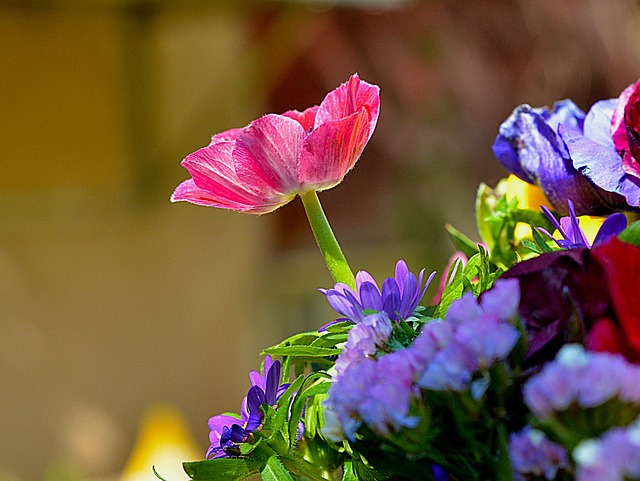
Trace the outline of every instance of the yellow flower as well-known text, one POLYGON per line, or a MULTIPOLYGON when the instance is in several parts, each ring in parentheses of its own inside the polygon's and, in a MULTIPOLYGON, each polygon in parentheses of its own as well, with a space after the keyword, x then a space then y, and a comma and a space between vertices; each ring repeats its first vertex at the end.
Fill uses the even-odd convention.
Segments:
POLYGON ((140 425, 137 439, 119 481, 138 481, 154 479, 153 470, 154 466, 158 473, 166 479, 177 480, 185 480, 189 479, 182 469, 182 461, 201 458, 202 454, 194 441, 183 416, 179 410, 172 406, 164 404, 159 404, 149 407, 144 414, 140 425))

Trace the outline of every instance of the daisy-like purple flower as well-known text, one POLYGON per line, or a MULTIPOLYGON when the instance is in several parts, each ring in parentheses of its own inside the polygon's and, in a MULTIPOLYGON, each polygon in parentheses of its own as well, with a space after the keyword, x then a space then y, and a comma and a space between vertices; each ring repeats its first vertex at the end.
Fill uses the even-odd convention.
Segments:
POLYGON ((396 263, 395 277, 385 279, 381 290, 371 275, 365 271, 360 271, 356 276, 356 290, 342 283, 336 284, 333 289, 320 289, 325 294, 330 305, 340 314, 354 323, 362 322, 370 311, 385 312, 390 319, 395 320, 405 319, 411 316, 421 301, 435 273, 434 271, 423 285, 424 268, 417 277, 409 271, 405 261, 401 260, 396 263))
MULTIPOLYGON (((541 208, 563 238, 564 239, 555 239, 549 232, 542 228, 537 229, 556 242, 559 247, 566 249, 591 248, 586 236, 580 226, 572 200, 568 200, 569 210, 569 216, 562 217, 559 222, 547 207, 541 205, 541 208)), ((614 213, 605 220, 598 231, 593 244, 594 246, 602 244, 613 237, 616 236, 627 227, 627 220, 623 213, 614 213)))
POLYGON ((265 417, 260 405, 267 404, 273 406, 288 387, 288 384, 280 385, 280 378, 281 366, 279 361, 274 361, 268 356, 264 359, 263 374, 256 371, 249 373, 252 385, 242 403, 241 414, 225 414, 214 416, 210 419, 208 424, 210 431, 210 446, 206 455, 207 459, 239 454, 239 445, 247 440, 262 424, 265 417))

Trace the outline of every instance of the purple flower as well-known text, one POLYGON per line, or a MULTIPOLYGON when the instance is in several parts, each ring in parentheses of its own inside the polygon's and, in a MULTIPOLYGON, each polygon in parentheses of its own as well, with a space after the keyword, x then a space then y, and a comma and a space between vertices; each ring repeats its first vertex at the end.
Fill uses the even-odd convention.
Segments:
POLYGON ((640 417, 631 424, 625 427, 612 429, 597 439, 588 439, 580 443, 573 451, 572 456, 576 464, 576 481, 591 481, 640 479, 640 417))
POLYGON ((262 404, 275 405, 280 396, 285 392, 289 384, 279 385, 281 367, 279 361, 273 361, 270 356, 266 356, 263 368, 263 374, 253 370, 250 375, 252 385, 242 402, 241 415, 229 414, 218 415, 210 418, 208 424, 210 431, 210 446, 206 455, 207 459, 239 454, 238 445, 244 442, 261 426, 264 419, 264 414, 261 408, 262 404))
MULTIPOLYGON (((584 233, 579 224, 579 220, 576 215, 575 209, 572 201, 568 199, 569 211, 570 216, 561 218, 559 223, 549 209, 544 206, 541 207, 545 214, 563 237, 563 239, 559 240, 555 239, 551 234, 542 228, 537 229, 542 232, 557 243, 560 248, 567 249, 589 248, 591 247, 584 233)), ((594 246, 604 243, 624 230, 627 226, 627 220, 623 213, 614 213, 607 218, 602 224, 594 240, 594 246)))
POLYGON ((418 278, 409 271, 405 262, 401 259, 396 265, 395 278, 387 278, 380 289, 371 275, 365 271, 360 271, 356 276, 356 291, 344 284, 338 282, 333 289, 320 290, 325 294, 330 305, 340 314, 355 323, 362 322, 368 311, 386 312, 389 318, 393 320, 405 319, 412 315, 422 299, 435 273, 431 274, 423 286, 424 269, 420 272, 418 278))
POLYGON ((433 322, 426 324, 410 349, 417 351, 416 357, 424 363, 424 368, 418 381, 420 387, 433 390, 448 390, 461 391, 470 386, 475 373, 489 368, 497 361, 507 357, 521 336, 511 322, 517 315, 519 300, 519 288, 517 282, 498 279, 491 290, 485 292, 479 301, 471 292, 465 293, 461 298, 453 302, 448 311, 444 322, 433 322))
POLYGON ((368 356, 356 364, 352 364, 343 374, 338 381, 334 380, 330 388, 328 397, 324 404, 325 425, 322 432, 330 439, 337 442, 345 438, 354 441, 356 433, 363 423, 380 436, 385 436, 390 430, 396 431, 402 428, 413 428, 418 424, 419 418, 409 414, 411 399, 419 394, 414 384, 416 363, 412 353, 408 348, 381 356, 376 360, 368 356))
POLYGON ((586 139, 590 134, 591 118, 583 113, 570 99, 555 103, 553 111, 543 108, 534 108, 525 104, 516 108, 508 119, 500 126, 498 135, 493 145, 493 153, 509 171, 528 183, 538 185, 556 211, 565 214, 568 210, 567 199, 572 199, 578 214, 601 215, 629 207, 621 193, 599 184, 593 177, 582 171, 580 161, 574 157, 574 150, 568 145, 571 139, 577 138, 586 139))
POLYGON ((547 480, 554 480, 559 470, 569 470, 569 465, 567 453, 563 447, 547 439, 543 432, 526 426, 521 432, 511 434, 509 444, 509 452, 513 469, 517 474, 541 477, 547 480))
POLYGON ((566 344, 558 353, 555 360, 545 365, 541 372, 529 380, 523 388, 524 402, 539 420, 544 421, 575 406, 580 409, 595 408, 613 399, 617 399, 623 403, 640 404, 640 391, 637 387, 640 382, 640 367, 629 363, 619 354, 587 352, 580 344, 566 344))
POLYGON ((384 347, 392 332, 392 325, 386 313, 382 312, 369 315, 364 318, 362 322, 354 326, 349 332, 348 337, 342 352, 338 357, 335 363, 335 373, 332 377, 334 382, 338 380, 347 369, 365 359, 373 357, 378 350, 384 347))

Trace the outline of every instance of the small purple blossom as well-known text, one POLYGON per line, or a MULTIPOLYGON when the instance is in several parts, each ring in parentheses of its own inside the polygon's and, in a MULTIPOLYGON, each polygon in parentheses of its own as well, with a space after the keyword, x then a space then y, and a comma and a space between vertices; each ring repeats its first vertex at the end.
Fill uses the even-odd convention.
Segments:
POLYGON ((217 415, 210 418, 208 424, 210 431, 210 446, 206 454, 206 459, 222 457, 235 454, 238 449, 238 445, 246 441, 252 433, 260 427, 264 419, 264 414, 261 408, 261 404, 275 405, 280 396, 287 390, 288 384, 280 385, 280 377, 281 367, 279 361, 273 361, 270 356, 266 356, 263 367, 263 375, 256 371, 250 372, 250 378, 252 385, 242 403, 240 415, 232 414, 217 415))
POLYGON ((530 379, 523 388, 524 402, 539 420, 544 421, 556 413, 565 411, 574 404, 582 408, 591 408, 599 406, 612 399, 616 398, 625 403, 640 404, 640 366, 630 364, 621 355, 602 352, 586 352, 580 344, 569 344, 562 347, 554 360, 546 365, 540 373, 530 379))
MULTIPOLYGON (((590 248, 591 246, 579 224, 580 220, 577 218, 574 206, 572 201, 568 199, 569 211, 569 216, 561 218, 559 223, 548 208, 541 206, 543 211, 564 239, 557 240, 548 232, 542 228, 537 228, 551 239, 556 242, 558 246, 564 249, 569 249, 590 248)), ((598 231, 593 244, 595 246, 604 243, 612 237, 616 236, 627 227, 627 220, 623 213, 614 213, 605 220, 598 231)))
POLYGON ((350 366, 354 365, 363 360, 371 357, 381 348, 382 348, 391 335, 392 331, 392 324, 386 313, 382 312, 366 316, 360 323, 355 325, 349 332, 348 337, 342 352, 338 357, 335 363, 335 372, 333 375, 334 382, 340 379, 342 375, 350 366))
POLYGON ((484 293, 479 301, 471 292, 465 293, 460 299, 452 303, 443 323, 434 322, 426 324, 412 347, 421 351, 425 362, 425 366, 418 383, 422 388, 434 390, 448 390, 461 391, 469 386, 476 372, 489 368, 497 361, 507 357, 521 336, 511 322, 517 315, 519 299, 519 283, 508 280, 498 280, 492 289, 484 293), (434 342, 435 334, 446 341, 436 347, 434 342))
POLYGON ((345 438, 353 441, 358 430, 364 423, 380 436, 385 436, 390 430, 396 431, 402 428, 414 428, 418 423, 420 418, 410 415, 409 410, 412 397, 419 395, 414 383, 416 363, 409 349, 403 349, 380 357, 376 360, 370 357, 364 358, 360 363, 350 365, 337 382, 334 380, 329 390, 329 395, 324 404, 325 426, 322 431, 331 440, 338 442, 345 438))
POLYGON ((424 269, 420 272, 418 278, 409 271, 405 262, 401 260, 396 263, 395 277, 385 279, 381 290, 371 275, 365 271, 360 271, 356 276, 356 290, 342 283, 337 283, 333 289, 320 290, 325 294, 329 303, 336 311, 347 319, 355 323, 362 322, 368 311, 386 312, 389 318, 393 320, 405 319, 412 315, 422 299, 435 273, 431 274, 423 286, 424 269))
POLYGON ((576 464, 576 481, 601 481, 605 480, 620 481, 640 478, 640 417, 629 426, 610 430, 598 439, 589 439, 582 442, 573 450, 572 456, 576 464))
POLYGON ((566 450, 561 446, 549 440, 542 431, 537 430, 527 425, 521 432, 511 434, 509 442, 509 452, 514 472, 524 476, 529 475, 533 475, 551 481, 555 479, 559 470, 568 470, 570 467, 566 450))

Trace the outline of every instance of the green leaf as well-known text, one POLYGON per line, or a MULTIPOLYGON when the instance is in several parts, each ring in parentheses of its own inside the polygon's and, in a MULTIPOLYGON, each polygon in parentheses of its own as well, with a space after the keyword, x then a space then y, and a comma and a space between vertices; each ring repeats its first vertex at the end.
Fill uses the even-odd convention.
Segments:
POLYGON ((536 229, 532 229, 532 234, 538 246, 542 251, 543 252, 552 252, 554 249, 551 247, 549 245, 546 238, 536 229))
POLYGON ((184 470, 191 479, 201 481, 238 481, 243 480, 254 474, 258 474, 262 469, 265 463, 264 459, 240 458, 220 458, 193 462, 187 462, 183 463, 184 470))
POLYGON ((622 241, 633 245, 640 248, 640 221, 634 222, 618 235, 618 238, 622 241))
POLYGON ((359 481, 359 479, 356 474, 353 467, 353 461, 351 460, 346 460, 344 461, 343 472, 343 476, 342 481, 359 481))
POLYGON ((460 251, 468 258, 478 253, 477 244, 464 234, 451 225, 446 223, 445 228, 451 239, 456 249, 460 251))
POLYGON ((276 456, 271 456, 268 460, 266 464, 260 473, 263 481, 294 481, 291 475, 284 467, 280 461, 276 456))
POLYGON ((152 470, 155 476, 162 481, 166 481, 157 471, 155 466, 156 465, 152 466, 152 470))
POLYGON ((524 247, 537 254, 541 254, 542 252, 535 243, 532 242, 526 239, 522 239, 522 244, 524 247))
POLYGON ((463 265, 461 260, 457 259, 451 266, 447 275, 447 281, 437 308, 434 314, 434 318, 442 318, 446 312, 449 306, 453 301, 461 296, 462 290, 463 265))
POLYGON ((290 345, 292 346, 272 347, 263 351, 264 354, 268 354, 272 356, 281 356, 304 357, 308 358, 319 357, 326 357, 340 354, 342 350, 338 348, 330 348, 301 345, 290 345))

